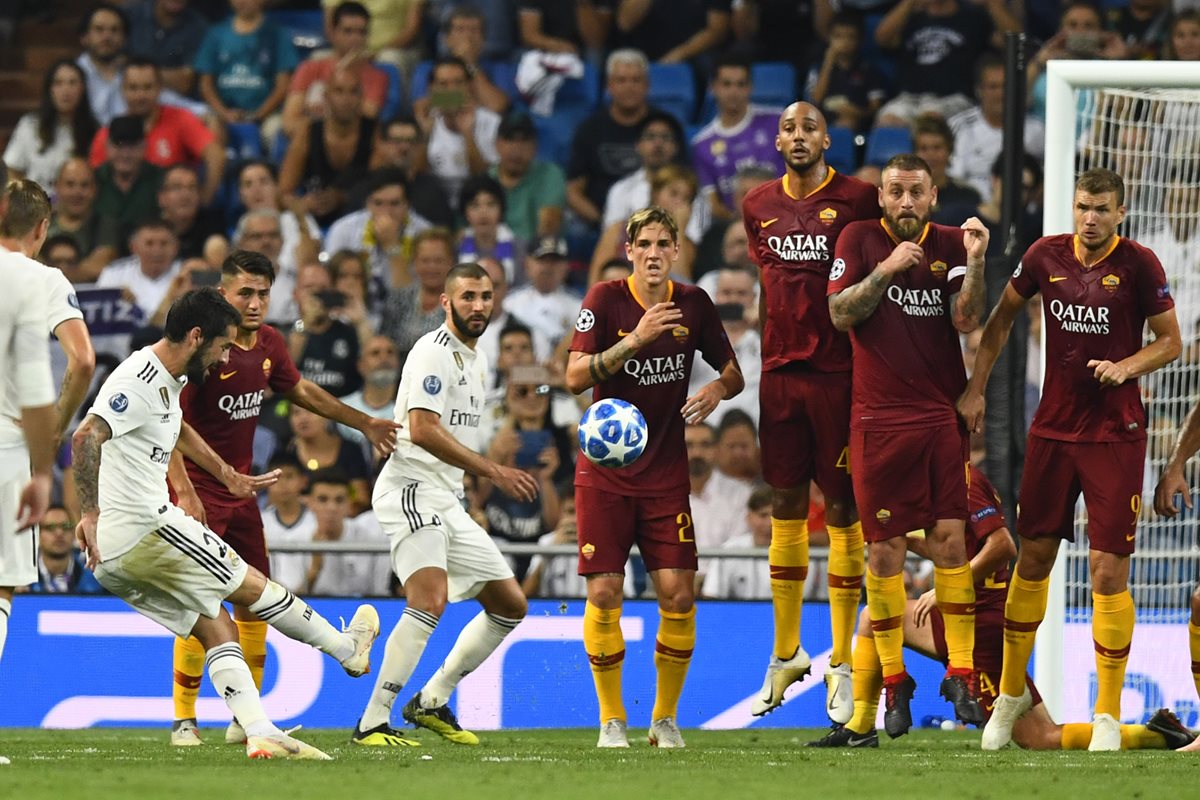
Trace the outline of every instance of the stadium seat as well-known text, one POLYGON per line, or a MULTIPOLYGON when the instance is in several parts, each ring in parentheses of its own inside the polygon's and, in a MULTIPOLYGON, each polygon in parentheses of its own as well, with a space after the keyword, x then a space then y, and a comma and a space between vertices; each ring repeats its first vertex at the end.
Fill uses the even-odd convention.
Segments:
POLYGON ((388 84, 383 105, 378 116, 382 121, 386 121, 394 117, 400 110, 404 97, 404 89, 402 76, 397 65, 387 62, 375 62, 376 66, 387 74, 388 84))
POLYGON ((912 142, 909 130, 905 128, 892 128, 880 127, 872 129, 868 136, 864 163, 879 166, 885 164, 891 157, 903 153, 908 153, 912 151, 912 142))
POLYGON ((857 156, 854 131, 844 126, 829 126, 828 131, 830 139, 830 146, 825 155, 826 163, 843 174, 851 174, 857 167, 857 156))
POLYGON ((683 125, 690 124, 695 117, 695 86, 691 68, 685 64, 651 64, 649 74, 649 88, 648 99, 649 103, 675 115, 683 125))
POLYGON ((323 12, 319 9, 311 10, 285 9, 268 11, 268 17, 278 25, 290 32, 293 44, 299 50, 302 58, 315 49, 325 46, 326 42, 323 12))
POLYGON ((550 117, 532 116, 538 137, 537 159, 554 163, 565 167, 570 155, 570 148, 576 125, 569 118, 556 115, 550 117))
POLYGON ((792 64, 785 62, 763 62, 753 64, 751 70, 752 85, 751 102, 758 104, 782 108, 799 99, 796 71, 792 64))

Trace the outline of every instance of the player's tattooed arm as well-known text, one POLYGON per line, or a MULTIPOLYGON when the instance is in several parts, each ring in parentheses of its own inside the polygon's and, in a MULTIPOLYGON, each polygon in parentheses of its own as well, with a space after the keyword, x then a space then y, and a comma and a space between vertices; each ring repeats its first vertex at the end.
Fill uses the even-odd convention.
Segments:
POLYGON ((682 311, 672 302, 662 302, 651 306, 645 313, 634 330, 620 339, 617 343, 600 353, 571 352, 567 366, 566 381, 567 388, 574 394, 578 394, 606 380, 619 371, 638 350, 654 341, 662 334, 677 327, 682 317, 682 311))
POLYGON ((848 331, 868 318, 873 314, 890 283, 891 276, 876 269, 860 282, 829 297, 830 316, 835 328, 841 331, 848 331))
POLYGON ((970 333, 978 327, 984 308, 986 290, 984 276, 985 255, 990 236, 988 229, 977 217, 971 217, 960 226, 963 231, 963 242, 967 256, 966 273, 959 292, 951 298, 952 318, 955 328, 962 333, 970 333))
POLYGON ((111 438, 112 434, 110 426, 104 419, 93 414, 89 414, 76 430, 72 438, 73 470, 81 512, 85 515, 93 515, 98 513, 98 487, 101 450, 103 443, 111 438))

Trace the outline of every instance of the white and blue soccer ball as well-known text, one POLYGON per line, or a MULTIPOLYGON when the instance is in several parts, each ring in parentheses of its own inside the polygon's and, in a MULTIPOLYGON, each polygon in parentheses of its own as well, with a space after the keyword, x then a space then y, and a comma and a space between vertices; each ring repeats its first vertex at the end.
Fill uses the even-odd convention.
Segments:
POLYGON ((584 413, 578 427, 578 437, 580 449, 589 460, 598 466, 616 468, 628 466, 638 459, 644 451, 648 437, 646 421, 638 408, 625 400, 614 398, 605 398, 591 405, 584 413))

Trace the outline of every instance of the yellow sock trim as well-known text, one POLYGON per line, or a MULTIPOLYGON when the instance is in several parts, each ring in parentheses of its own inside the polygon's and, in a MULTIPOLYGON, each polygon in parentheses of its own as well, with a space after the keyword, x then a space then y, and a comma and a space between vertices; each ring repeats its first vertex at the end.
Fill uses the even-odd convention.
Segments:
POLYGON ((196 716, 196 702, 203 679, 205 660, 205 650, 195 636, 186 639, 176 638, 173 652, 174 670, 172 692, 175 719, 190 719, 196 716))
POLYGON ((1135 621, 1135 610, 1131 594, 1127 590, 1113 595, 1101 595, 1093 593, 1093 620, 1092 625, 1098 685, 1095 713, 1107 713, 1120 720, 1120 700, 1135 621))
POLYGON ((868 569, 866 577, 868 605, 875 645, 880 662, 882 674, 885 679, 902 674, 905 670, 903 659, 903 622, 907 599, 904 589, 902 573, 881 578, 868 569))
POLYGON ((656 639, 654 660, 657 674, 656 696, 651 719, 655 720, 677 716, 678 705, 695 645, 695 606, 685 613, 670 612, 660 609, 660 625, 656 639))
POLYGON ((854 713, 847 727, 856 733, 865 734, 874 728, 882 687, 882 672, 872 632, 868 629, 855 638, 852 661, 853 667, 852 680, 854 704, 854 713))
POLYGON ((1005 607, 1003 662, 1000 691, 1010 696, 1021 696, 1025 690, 1027 666, 1033 649, 1037 629, 1045 614, 1049 588, 1049 578, 1038 581, 1025 580, 1014 570, 1005 607))
POLYGON ((846 663, 852 658, 851 652, 855 626, 858 616, 862 590, 864 566, 864 544, 861 524, 857 521, 848 527, 827 526, 830 543, 828 570, 828 581, 832 636, 831 665, 846 663))
POLYGON ((601 609, 587 602, 585 606, 583 639, 593 675, 599 706, 601 723, 613 718, 627 720, 623 704, 621 684, 623 662, 625 657, 625 645, 619 622, 621 615, 621 609, 601 609))
POLYGON ((1121 725, 1121 750, 1151 749, 1166 749, 1167 745, 1164 737, 1160 734, 1150 730, 1144 725, 1139 724, 1135 725, 1121 725))
POLYGON ((268 627, 267 622, 255 620, 251 621, 235 620, 239 635, 239 642, 256 687, 261 691, 267 650, 266 642, 268 627))
POLYGON ((1061 750, 1086 750, 1090 744, 1092 733, 1092 727, 1090 723, 1067 723, 1062 726, 1061 750))
POLYGON ((949 668, 954 669, 973 669, 973 654, 975 638, 975 592, 970 566, 964 564, 958 567, 950 568, 935 567, 935 594, 944 622, 949 668))
POLYGON ((808 567, 809 553, 807 520, 785 520, 772 517, 772 538, 769 550, 769 562, 774 618, 775 655, 782 659, 790 658, 800 645, 800 628, 803 594, 808 567))
POLYGON ((1199 697, 1200 695, 1200 627, 1189 620, 1188 628, 1189 636, 1189 647, 1191 663, 1191 670, 1195 688, 1199 697))

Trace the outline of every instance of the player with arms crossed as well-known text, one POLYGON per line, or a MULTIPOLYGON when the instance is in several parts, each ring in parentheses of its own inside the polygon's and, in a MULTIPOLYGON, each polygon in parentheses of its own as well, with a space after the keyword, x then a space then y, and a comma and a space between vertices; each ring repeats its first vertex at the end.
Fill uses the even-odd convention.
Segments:
POLYGON ((475 597, 483 610, 464 627, 442 666, 402 709, 404 719, 458 744, 478 745, 478 737, 462 728, 447 703, 460 680, 476 669, 523 619, 528 606, 514 574, 492 539, 463 509, 464 471, 485 479, 510 496, 529 502, 537 495, 537 482, 529 473, 500 465, 482 456, 481 416, 485 395, 486 355, 475 346, 489 323, 494 303, 494 289, 486 271, 476 263, 462 263, 449 270, 441 300, 446 322, 417 341, 405 362, 395 405, 395 420, 400 424, 397 445, 377 481, 373 497, 374 511, 390 539, 393 570, 404 587, 408 604, 388 639, 374 691, 350 739, 355 744, 371 746, 419 745, 389 725, 394 701, 413 673, 447 604, 475 597))
POLYGON ((948 669, 940 690, 963 722, 982 724, 973 661, 975 613, 975 594, 964 538, 968 509, 968 442, 953 405, 967 383, 958 334, 976 329, 984 301, 983 268, 989 231, 976 217, 965 221, 960 230, 928 221, 937 196, 928 165, 916 155, 895 156, 884 165, 879 200, 884 218, 851 223, 839 238, 828 287, 830 313, 834 326, 851 334, 854 358, 850 444, 854 491, 869 546, 867 581, 868 607, 882 669, 885 698, 885 729, 892 738, 905 734, 911 726, 910 701, 916 686, 903 663, 903 621, 906 602, 902 571, 907 551, 907 531, 926 530, 926 549, 935 566, 936 601, 945 621, 948 669))
MULTIPOLYGON (((369 416, 346 405, 310 381, 302 379, 288 353, 285 338, 265 322, 275 271, 269 259, 256 251, 236 250, 223 261, 219 292, 241 315, 230 357, 204 381, 189 382, 179 397, 185 426, 190 426, 234 473, 247 473, 251 468, 254 433, 267 390, 320 415, 361 430, 381 454, 390 454, 395 442, 394 423, 369 416)), ((180 507, 228 543, 247 563, 269 578, 271 573, 260 512, 253 494, 235 494, 226 487, 226 476, 212 474, 181 453, 173 456, 168 473, 180 507)), ((175 643, 173 695, 175 714, 170 743, 184 746, 201 744, 194 711, 204 668, 205 653, 199 640, 178 638, 175 643)), ((267 624, 243 606, 234 604, 234 616, 240 643, 260 692, 266 655, 267 624)), ((227 744, 245 743, 245 732, 235 718, 226 731, 227 744)))
POLYGON ((240 646, 235 625, 221 601, 247 607, 285 635, 319 649, 339 661, 347 673, 356 677, 369 672, 369 652, 380 627, 377 613, 369 604, 359 607, 345 632, 339 632, 308 605, 243 561, 233 548, 169 500, 166 478, 168 463, 175 446, 210 470, 226 475, 233 492, 249 492, 273 483, 278 473, 255 477, 235 473, 203 447, 199 435, 182 423, 179 395, 187 382, 204 380, 207 369, 226 363, 240 315, 214 289, 189 290, 170 306, 165 322, 163 339, 132 354, 110 374, 72 440, 78 494, 82 512, 76 534, 100 583, 139 612, 180 636, 195 636, 205 648, 210 680, 247 733, 246 752, 249 758, 329 759, 326 754, 281 732, 267 717, 240 646))
POLYGON ((1004 663, 999 696, 981 741, 984 750, 1000 749, 1011 740, 1013 723, 1032 703, 1023 679, 1048 599, 1049 576, 1063 539, 1073 540, 1074 509, 1081 491, 1087 507, 1090 575, 1093 599, 1093 630, 1098 688, 1089 750, 1120 749, 1120 699, 1135 620, 1134 604, 1128 589, 1129 562, 1140 512, 1146 441, 1146 416, 1136 380, 1180 356, 1180 333, 1164 270, 1152 251, 1116 234, 1125 215, 1123 179, 1108 169, 1090 169, 1076 180, 1073 211, 1075 233, 1044 236, 1028 249, 984 328, 972 377, 957 406, 972 431, 982 429, 987 379, 1017 317, 1029 298, 1040 292, 1045 311, 1046 373, 1042 396, 1028 437, 1017 522, 1020 554, 1006 603, 1004 663), (1143 347, 1143 329, 1148 322, 1155 340, 1143 347))
POLYGON ((785 689, 810 672, 810 659, 800 643, 802 601, 808 565, 809 484, 814 480, 825 496, 830 549, 828 579, 833 647, 826 673, 827 713, 834 722, 847 723, 853 710, 851 687, 851 649, 864 569, 862 529, 854 503, 848 448, 851 383, 851 344, 846 334, 832 327, 825 293, 835 245, 843 227, 856 220, 878 219, 878 191, 873 185, 837 173, 825 163, 824 154, 830 144, 824 115, 809 103, 790 104, 780 117, 776 145, 785 163, 785 175, 750 192, 743 203, 743 216, 751 257, 761 270, 760 319, 764 320, 760 435, 764 478, 772 488, 772 537, 769 553, 775 636, 773 653, 761 691, 750 706, 754 716, 765 714, 782 704, 785 689))
POLYGON ((678 253, 678 227, 668 211, 652 206, 632 214, 627 224, 626 255, 635 269, 628 279, 596 283, 585 297, 570 346, 565 385, 575 395, 593 387, 593 402, 611 396, 636 405, 646 419, 648 439, 644 453, 631 465, 618 469, 597 466, 584 458, 578 459, 575 478, 580 574, 588 578, 583 640, 592 668, 600 709, 599 747, 627 747, 627 724, 621 689, 621 673, 625 650, 620 624, 625 564, 633 544, 638 546, 656 590, 661 618, 655 645, 657 686, 649 737, 652 746, 684 747, 676 720, 678 703, 695 644, 694 586, 697 558, 690 507, 684 426, 704 421, 722 400, 735 396, 744 386, 742 375, 713 303, 701 289, 675 283, 668 277, 678 253), (690 398, 686 394, 695 352, 721 374, 690 398))

